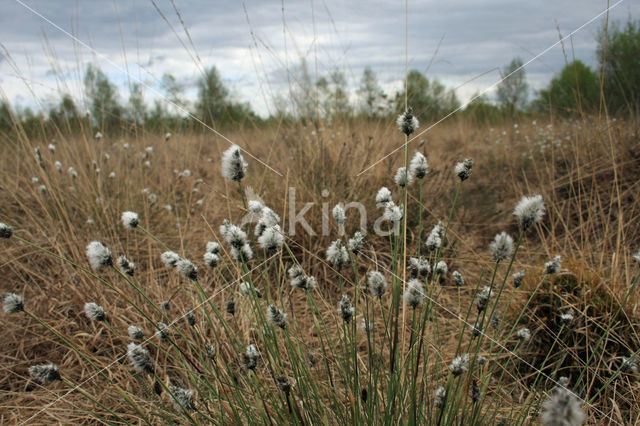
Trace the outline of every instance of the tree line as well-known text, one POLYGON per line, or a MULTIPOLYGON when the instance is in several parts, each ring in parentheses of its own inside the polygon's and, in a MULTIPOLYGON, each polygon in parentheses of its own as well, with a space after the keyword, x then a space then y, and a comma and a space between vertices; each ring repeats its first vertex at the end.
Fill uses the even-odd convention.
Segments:
MULTIPOLYGON (((151 106, 145 101, 144 88, 139 82, 130 85, 128 99, 123 100, 117 88, 102 70, 91 64, 87 66, 83 80, 85 103, 81 109, 68 93, 47 111, 35 113, 28 109, 14 111, 6 101, 0 103, 0 132, 6 134, 16 129, 16 124, 29 133, 74 132, 81 128, 116 134, 141 131, 170 131, 195 129, 204 124, 217 128, 255 124, 276 120, 300 121, 317 123, 361 119, 386 119, 404 109, 406 102, 423 122, 433 122, 460 108, 461 104, 454 90, 416 70, 408 72, 406 83, 400 91, 390 95, 384 91, 372 67, 364 68, 356 90, 352 93, 343 72, 336 70, 315 80, 311 75, 305 61, 290 72, 289 92, 273 99, 273 110, 268 118, 261 118, 253 112, 249 104, 234 99, 215 66, 203 71, 196 84, 197 94, 195 102, 189 102, 185 95, 185 86, 170 74, 164 74, 159 85, 163 99, 155 100, 151 106)), ((638 117, 640 113, 640 21, 630 20, 625 24, 616 23, 599 31, 596 55, 599 64, 595 70, 578 60, 567 61, 565 66, 532 100, 522 59, 515 58, 501 70, 503 79, 497 86, 495 102, 484 96, 478 96, 461 111, 462 115, 479 123, 496 123, 506 119, 518 120, 522 114, 551 114, 555 116, 573 116, 605 111, 610 114, 638 117)))

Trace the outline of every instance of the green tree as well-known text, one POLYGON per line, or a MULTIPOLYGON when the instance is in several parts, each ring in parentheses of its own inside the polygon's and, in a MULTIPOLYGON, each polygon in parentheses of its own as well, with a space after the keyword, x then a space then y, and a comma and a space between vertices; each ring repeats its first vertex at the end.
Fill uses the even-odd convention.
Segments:
POLYGON ((186 103, 183 98, 184 85, 178 82, 175 77, 171 74, 165 73, 162 78, 161 82, 161 86, 166 98, 170 101, 174 108, 178 109, 176 113, 180 115, 185 115, 177 107, 184 108, 186 107, 186 103))
MULTIPOLYGON (((408 99, 408 106, 411 107, 419 120, 428 121, 433 121, 439 119, 458 108, 460 103, 456 96, 455 91, 447 88, 435 79, 431 81, 420 72, 416 70, 411 70, 407 77, 408 99)), ((404 90, 396 94, 395 103, 398 112, 405 110, 405 97, 404 90)))
POLYGON ((186 115, 187 102, 185 101, 183 96, 184 86, 171 74, 165 73, 160 81, 160 89, 164 98, 155 100, 153 106, 148 112, 145 123, 145 127, 149 129, 167 131, 175 130, 181 125, 186 115))
POLYGON ((324 118, 331 120, 348 118, 352 113, 350 105, 346 79, 341 71, 336 70, 329 75, 329 78, 322 77, 317 81, 316 86, 319 98, 319 102, 324 118))
POLYGON ((515 58, 502 70, 501 75, 503 79, 499 84, 497 88, 497 93, 498 101, 502 108, 513 115, 517 110, 522 110, 527 104, 528 93, 529 87, 527 82, 526 75, 521 58, 515 58))
POLYGON ((599 31, 598 41, 597 56, 604 74, 604 89, 608 106, 612 112, 621 112, 626 111, 637 116, 640 112, 640 21, 634 21, 630 19, 624 27, 620 29, 620 24, 614 23, 607 32, 605 27, 599 31))
POLYGON ((571 115, 582 112, 590 112, 597 108, 600 95, 600 84, 597 74, 579 60, 577 60, 565 66, 561 72, 552 79, 547 88, 540 91, 534 105, 537 110, 563 115, 571 115))
POLYGON ((257 119, 257 118, 247 103, 240 103, 233 101, 230 97, 230 93, 223 83, 215 66, 212 66, 199 81, 197 85, 198 91, 198 98, 196 104, 196 112, 198 117, 209 126, 224 126, 233 123, 238 125, 242 125, 257 119))
POLYGON ((10 104, 4 100, 0 100, 0 132, 5 133, 9 133, 14 127, 14 121, 13 117, 14 117, 12 113, 10 104))
POLYGON ((61 99, 59 104, 49 111, 49 120, 60 131, 65 130, 70 133, 78 129, 80 125, 80 116, 74 101, 69 94, 64 94, 61 99))
POLYGON ((139 83, 134 83, 131 88, 129 97, 130 111, 130 116, 134 123, 139 126, 145 123, 147 115, 147 107, 145 103, 142 89, 142 85, 139 83))
POLYGON ((120 126, 123 114, 123 110, 118 101, 118 93, 116 88, 102 71, 89 63, 84 78, 85 92, 94 123, 98 128, 104 131, 112 131, 120 126))
MULTIPOLYGON (((289 111, 289 115, 301 118, 304 123, 308 121, 316 123, 321 107, 321 100, 319 97, 319 88, 317 83, 314 87, 313 79, 309 71, 307 63, 305 59, 301 57, 300 64, 292 69, 287 71, 290 84, 289 91, 289 99, 292 110, 289 111)), ((274 103, 280 114, 286 111, 287 102, 276 99, 274 103)))
POLYGON ((358 94, 360 98, 360 112, 370 119, 384 114, 386 105, 385 106, 386 96, 378 81, 376 73, 368 65, 364 70, 360 81, 360 85, 358 90, 358 94))
POLYGON ((504 117, 500 108, 490 102, 485 95, 477 96, 477 94, 473 96, 476 98, 466 106, 462 114, 469 120, 478 125, 492 125, 497 124, 504 117))
POLYGON ((228 90, 224 85, 215 66, 212 66, 198 82, 197 86, 198 92, 198 99, 196 103, 196 112, 199 118, 209 125, 216 125, 223 122, 225 114, 225 110, 227 106, 229 94, 228 90))

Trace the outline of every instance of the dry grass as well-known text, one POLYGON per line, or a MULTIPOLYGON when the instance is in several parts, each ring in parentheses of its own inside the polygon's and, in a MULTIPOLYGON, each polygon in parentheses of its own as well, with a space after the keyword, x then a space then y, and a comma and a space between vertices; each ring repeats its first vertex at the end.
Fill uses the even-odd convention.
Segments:
MULTIPOLYGON (((532 330, 533 340, 517 354, 539 369, 559 328, 553 314, 558 307, 572 306, 577 325, 565 333, 557 359, 551 358, 574 383, 584 369, 583 382, 591 395, 606 385, 592 407, 585 407, 592 424, 632 424, 640 420, 639 378, 627 374, 607 384, 623 358, 638 350, 639 314, 637 292, 628 299, 619 316, 613 317, 639 268, 629 260, 640 245, 638 182, 640 171, 638 130, 632 123, 588 121, 524 124, 519 127, 476 128, 459 121, 444 124, 411 144, 427 156, 431 169, 423 192, 423 233, 448 215, 456 184, 452 171, 454 162, 470 156, 475 162, 471 179, 465 184, 450 227, 449 245, 443 255, 451 270, 460 269, 471 284, 493 266, 487 247, 494 233, 505 230, 516 236, 519 230, 510 212, 521 195, 541 193, 549 211, 542 225, 525 239, 514 269, 526 268, 528 277, 503 320, 515 320, 536 285, 544 262, 559 253, 567 271, 536 293, 520 321, 532 330), (596 340, 606 332, 603 349, 592 357, 596 340)), ((156 304, 168 298, 183 285, 176 275, 160 267, 159 256, 164 248, 140 232, 126 232, 118 221, 123 210, 139 211, 142 225, 179 254, 199 262, 207 240, 219 240, 218 227, 224 218, 241 219, 243 209, 238 188, 220 177, 219 157, 229 144, 211 135, 177 135, 168 142, 155 134, 125 141, 107 137, 99 142, 87 137, 59 137, 55 154, 46 150, 47 141, 6 140, 1 149, 0 221, 13 225, 17 235, 85 267, 84 247, 90 240, 103 240, 115 254, 124 253, 138 264, 137 279, 156 304), (45 168, 39 168, 33 157, 34 146, 40 146, 45 168), (154 146, 146 168, 140 156, 146 146, 154 146), (157 194, 158 202, 150 205, 144 187, 157 194), (71 165, 80 173, 75 180, 66 171, 71 165), (54 161, 63 162, 62 174, 55 170, 54 161), (178 176, 183 169, 191 169, 191 177, 178 176), (101 172, 96 174, 91 160, 96 160, 101 172), (47 193, 39 193, 39 184, 47 185, 47 193), (162 209, 171 203, 173 212, 162 209)), ((140 416, 121 397, 118 387, 132 397, 143 412, 155 408, 150 382, 133 378, 123 357, 127 341, 125 329, 131 323, 144 324, 144 320, 117 292, 103 288, 91 276, 54 257, 16 241, 4 240, 0 246, 1 291, 23 294, 28 309, 76 345, 98 366, 108 366, 108 378, 94 375, 88 364, 45 328, 27 316, 0 315, 4 335, 0 368, 0 420, 9 424, 31 419, 31 423, 91 423, 110 414, 80 393, 59 382, 44 387, 28 378, 27 366, 44 361, 56 362, 65 376, 129 422, 140 423, 140 416), (88 299, 108 308, 112 328, 122 331, 123 338, 86 319, 81 308, 88 299)), ((370 228, 377 215, 374 199, 378 187, 392 186, 395 169, 404 163, 402 150, 360 176, 359 172, 403 142, 395 127, 384 123, 357 123, 320 129, 274 127, 236 132, 226 136, 281 173, 281 177, 247 156, 251 168, 244 183, 284 218, 289 208, 288 187, 296 187, 296 212, 308 201, 316 204, 305 217, 314 230, 321 230, 323 202, 330 208, 338 202, 360 201, 368 208, 370 228)), ((340 321, 335 308, 339 295, 337 275, 324 260, 324 249, 337 234, 333 222, 331 236, 308 236, 301 228, 288 242, 301 265, 319 279, 318 303, 325 317, 340 321)), ((441 317, 438 334, 424 343, 446 361, 454 356, 461 323, 451 312, 464 314, 473 296, 473 286, 458 292, 445 280, 435 312, 441 317)), ((491 395, 486 408, 504 414, 523 406, 537 373, 529 366, 505 355, 504 386, 491 395)), ((304 295, 290 291, 284 277, 271 288, 281 292, 302 346, 324 364, 304 295)), ((195 342, 205 337, 219 341, 220 356, 229 364, 228 378, 240 373, 234 349, 220 338, 221 332, 198 322, 198 332, 184 331, 195 342)), ((223 306, 231 293, 219 274, 201 268, 201 283, 216 306, 223 306)), ((365 255, 386 266, 391 262, 384 238, 371 239, 365 255)), ((193 303, 183 290, 172 302, 171 316, 183 315, 193 303)), ((113 271, 103 276, 139 305, 146 302, 122 283, 113 271)), ((255 331, 248 319, 240 317, 233 324, 248 341, 255 331)), ((410 252, 416 248, 417 209, 408 219, 410 252)), ((436 377, 443 365, 429 364, 427 377, 436 377)), ((545 377, 535 385, 542 392, 554 386, 545 377)), ((186 378, 189 373, 167 366, 167 374, 186 378)), ((354 213, 345 226, 349 234, 358 227, 354 213)), ((239 275, 233 267, 221 273, 230 282, 239 275)), ((188 345, 182 349, 198 365, 198 356, 188 345)), ((158 352, 157 365, 171 365, 170 359, 158 352)), ((371 266, 366 260, 358 270, 361 279, 371 266)), ((353 270, 342 271, 347 283, 354 281, 353 270)), ((330 383, 317 384, 325 391, 330 383)), ((288 253, 280 261, 287 266, 288 253)), ((366 340, 357 343, 364 350, 366 340)))

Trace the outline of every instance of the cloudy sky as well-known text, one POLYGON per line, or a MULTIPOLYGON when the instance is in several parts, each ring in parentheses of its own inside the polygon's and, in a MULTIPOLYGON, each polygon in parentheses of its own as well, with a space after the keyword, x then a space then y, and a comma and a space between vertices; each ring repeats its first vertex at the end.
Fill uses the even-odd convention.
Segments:
MULTIPOLYGON (((158 98, 159 82, 163 74, 170 73, 185 84, 187 96, 193 97, 200 69, 215 65, 234 94, 265 116, 272 109, 271 100, 276 95, 286 95, 292 77, 290 72, 305 58, 312 75, 322 75, 334 70, 343 71, 350 85, 357 88, 364 66, 371 66, 385 89, 392 95, 400 86, 405 70, 405 3, 398 0, 286 0, 282 1, 128 0, 101 1, 77 0, 1 0, 0 33, 0 88, 11 101, 26 106, 48 105, 66 92, 80 100, 82 76, 88 63, 96 63, 125 94, 130 82, 143 82, 147 101, 158 98)), ((507 0, 408 0, 408 68, 419 70, 453 88, 462 100, 468 100, 474 93, 486 90, 500 78, 499 70, 517 56, 527 62, 548 48, 604 11, 608 1, 598 0, 549 0, 531 1, 507 0)), ((552 48, 525 67, 532 90, 542 88, 565 65, 565 55, 595 66, 596 34, 604 19, 604 14, 576 33, 561 45, 552 48)), ((629 16, 640 19, 640 2, 633 0, 611 0, 610 20, 626 21, 629 16)))

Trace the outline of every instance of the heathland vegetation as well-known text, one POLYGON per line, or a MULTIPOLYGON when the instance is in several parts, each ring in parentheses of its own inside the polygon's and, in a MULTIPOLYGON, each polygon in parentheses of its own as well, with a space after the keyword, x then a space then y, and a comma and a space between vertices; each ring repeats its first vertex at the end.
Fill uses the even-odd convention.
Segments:
POLYGON ((393 95, 384 93, 373 69, 365 68, 357 92, 351 93, 340 71, 312 81, 303 61, 296 70, 288 96, 270 117, 261 117, 233 97, 214 66, 205 71, 197 86, 197 100, 188 102, 182 84, 169 74, 161 80, 165 100, 146 105, 143 87, 133 84, 127 102, 97 65, 88 65, 84 76, 85 100, 81 107, 68 93, 46 112, 31 112, 3 103, 0 112, 0 235, 3 345, 0 380, 0 419, 6 423, 205 424, 542 424, 553 425, 640 423, 639 337, 640 203, 636 173, 640 173, 639 79, 640 26, 631 21, 599 33, 598 70, 571 60, 532 101, 521 59, 506 64, 495 102, 481 95, 463 109, 453 90, 415 70, 407 74, 405 90, 393 95), (425 133, 430 124, 451 116, 425 133))

